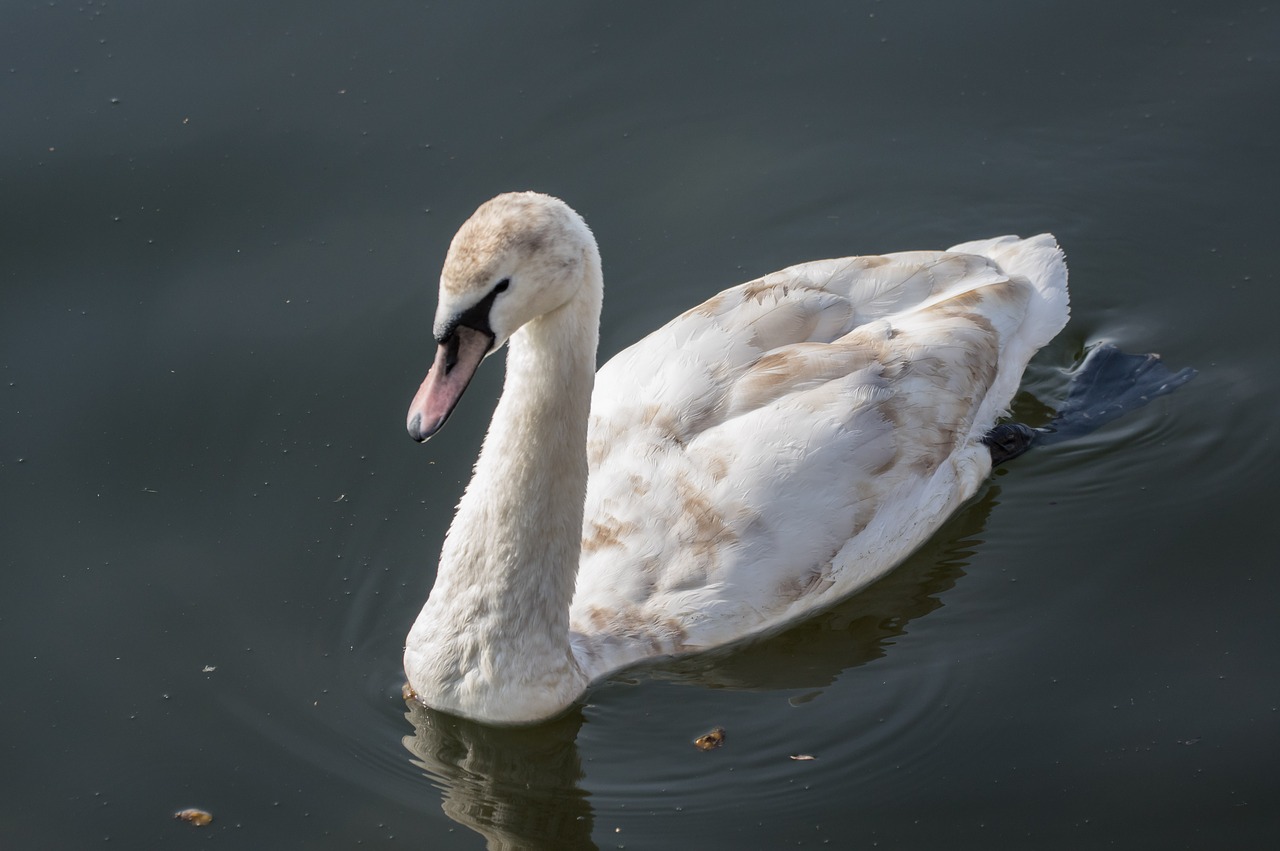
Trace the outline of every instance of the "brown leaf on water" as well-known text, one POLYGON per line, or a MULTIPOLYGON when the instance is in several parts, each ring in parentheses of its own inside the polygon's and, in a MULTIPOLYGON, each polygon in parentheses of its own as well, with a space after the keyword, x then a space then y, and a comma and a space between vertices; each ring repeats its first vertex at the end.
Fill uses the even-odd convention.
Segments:
POLYGON ((725 739, 725 729, 718 727, 703 735, 694 740, 693 744, 700 750, 707 751, 721 747, 724 743, 725 739))
POLYGON ((205 826, 211 823, 213 816, 209 812, 195 808, 187 808, 174 813, 174 818, 185 821, 196 826, 205 826))

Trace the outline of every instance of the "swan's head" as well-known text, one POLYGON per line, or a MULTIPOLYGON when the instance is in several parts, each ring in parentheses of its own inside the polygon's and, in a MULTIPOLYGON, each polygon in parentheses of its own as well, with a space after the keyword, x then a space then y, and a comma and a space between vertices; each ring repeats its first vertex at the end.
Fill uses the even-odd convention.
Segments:
POLYGON ((500 348, 520 327, 565 305, 582 289, 599 262, 595 242, 583 219, 561 200, 534 192, 503 193, 481 205, 459 230, 452 241, 442 270, 433 333, 438 346, 434 362, 412 403, 408 415, 408 431, 416 441, 426 440, 444 424, 483 358, 500 348))

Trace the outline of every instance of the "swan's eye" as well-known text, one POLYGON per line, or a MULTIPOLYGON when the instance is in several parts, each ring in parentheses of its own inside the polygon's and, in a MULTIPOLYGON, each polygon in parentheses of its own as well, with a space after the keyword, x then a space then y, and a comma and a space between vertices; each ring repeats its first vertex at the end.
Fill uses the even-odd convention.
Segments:
POLYGON ((495 294, 501 293, 505 291, 509 288, 511 283, 509 278, 504 278, 497 284, 495 286, 492 291, 495 294))

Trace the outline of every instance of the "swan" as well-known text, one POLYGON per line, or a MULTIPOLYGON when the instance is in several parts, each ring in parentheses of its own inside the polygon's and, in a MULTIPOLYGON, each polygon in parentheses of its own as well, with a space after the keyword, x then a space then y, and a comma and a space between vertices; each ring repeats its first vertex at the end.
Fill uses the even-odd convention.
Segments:
POLYGON ((562 201, 541 193, 502 194, 481 205, 454 236, 444 261, 434 322, 435 359, 408 412, 408 431, 421 442, 441 429, 482 360, 509 342, 505 383, 475 467, 444 542, 434 587, 407 637, 404 664, 410 695, 431 708, 491 724, 528 724, 554 717, 575 703, 594 681, 641 660, 703 651, 776 629, 860 590, 901 562, 977 490, 993 468, 992 430, 1009 405, 1030 357, 1065 326, 1069 312, 1066 261, 1052 234, 971 241, 944 251, 918 251, 807 262, 718 293, 595 369, 603 284, 600 250, 584 219, 562 201))

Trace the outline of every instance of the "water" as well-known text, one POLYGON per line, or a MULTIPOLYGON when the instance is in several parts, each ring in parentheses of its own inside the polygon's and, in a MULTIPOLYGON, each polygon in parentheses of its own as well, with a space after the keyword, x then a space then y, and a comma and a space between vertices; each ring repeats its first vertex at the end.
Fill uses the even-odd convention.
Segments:
POLYGON ((454 848, 573 847, 1256 847, 1275 841, 1280 704, 1272 510, 1276 461, 1273 243, 1280 10, 1256 3, 944 3, 387 5, 100 3, 10 3, 0 10, 0 234, 0 560, 0 845, 16 847, 454 848), (1193 384, 1092 436, 1016 460, 899 571, 841 607, 749 649, 617 677, 553 727, 502 732, 407 708, 399 696, 401 641, 431 583, 435 555, 482 435, 501 370, 484 369, 443 436, 421 448, 403 436, 403 410, 429 363, 435 276, 455 227, 488 195, 522 187, 559 193, 587 217, 602 244, 607 282, 602 358, 721 288, 804 259, 951 244, 1003 232, 1055 231, 1072 265, 1073 321, 1029 372, 1018 413, 1040 417, 1064 387, 1062 368, 1101 339, 1201 370, 1193 384), (205 829, 170 819, 188 805, 214 813, 205 829), (720 725, 725 747, 701 754, 689 742, 720 725))

